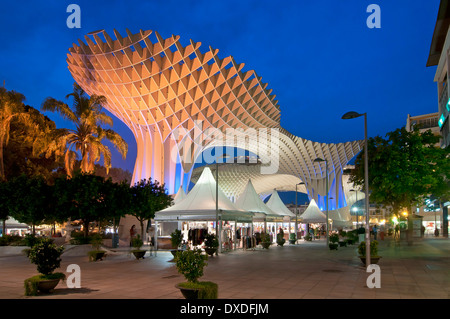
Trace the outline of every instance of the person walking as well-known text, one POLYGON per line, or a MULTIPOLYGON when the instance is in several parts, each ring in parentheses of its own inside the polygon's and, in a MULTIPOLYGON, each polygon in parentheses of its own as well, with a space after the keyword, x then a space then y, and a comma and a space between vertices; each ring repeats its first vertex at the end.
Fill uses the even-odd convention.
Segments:
POLYGON ((134 238, 136 234, 136 232, 135 225, 131 225, 133 226, 130 229, 130 247, 132 247, 132 243, 134 238))
POLYGON ((374 225, 372 229, 374 237, 374 240, 377 240, 377 235, 378 229, 377 225, 374 225))

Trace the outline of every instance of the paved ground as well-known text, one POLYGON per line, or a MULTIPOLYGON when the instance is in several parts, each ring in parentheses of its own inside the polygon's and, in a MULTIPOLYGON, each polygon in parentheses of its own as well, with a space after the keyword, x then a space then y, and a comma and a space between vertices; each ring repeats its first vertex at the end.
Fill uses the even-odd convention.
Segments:
MULTIPOLYGON (((330 251, 323 240, 308 242, 301 241, 298 245, 273 246, 268 250, 261 249, 227 252, 209 259, 204 276, 201 280, 219 283, 219 299, 450 299, 450 240, 442 238, 426 238, 416 241, 412 246, 390 240, 379 241, 379 252, 382 257, 379 263, 381 274, 381 288, 368 288, 365 283, 369 275, 357 256, 356 245, 340 248, 336 251, 330 251)), ((68 289, 65 283, 60 283, 52 294, 29 297, 24 296, 23 280, 37 274, 35 265, 31 264, 25 256, 14 254, 0 256, 0 299, 184 299, 175 284, 185 279, 177 272, 169 251, 159 251, 156 256, 147 254, 144 260, 137 260, 124 248, 111 252, 103 261, 89 262, 87 257, 77 248, 68 251, 63 255, 61 271, 65 271, 69 264, 78 264, 81 269, 81 288, 68 289)))

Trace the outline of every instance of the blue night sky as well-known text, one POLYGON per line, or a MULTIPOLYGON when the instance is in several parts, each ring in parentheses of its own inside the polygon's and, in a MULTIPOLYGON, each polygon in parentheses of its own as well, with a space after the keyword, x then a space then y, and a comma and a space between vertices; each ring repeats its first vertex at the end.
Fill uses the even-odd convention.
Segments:
MULTIPOLYGON (((5 81, 7 89, 20 92, 26 96, 28 104, 39 109, 43 100, 49 96, 62 100, 72 91, 73 80, 66 64, 67 49, 91 31, 103 29, 112 36, 115 28, 124 36, 127 28, 134 33, 142 29, 156 30, 164 37, 180 35, 182 44, 187 45, 190 39, 203 44, 203 51, 209 46, 219 50, 220 59, 232 54, 237 63, 245 63, 245 70, 254 69, 273 90, 281 108, 281 125, 293 134, 318 142, 337 143, 364 138, 362 118, 349 121, 340 120, 346 111, 367 112, 369 136, 381 135, 405 125, 407 114, 415 115, 438 112, 435 77, 435 67, 426 67, 427 60, 440 0, 395 0, 295 1, 233 0, 219 1, 211 0, 179 1, 175 0, 133 1, 3 1, 0 15, 0 82, 5 81), (381 29, 371 29, 366 26, 367 6, 373 2, 381 7, 381 29), (66 7, 73 2, 81 7, 81 29, 68 29, 66 7)), ((129 142, 129 152, 125 162, 114 150, 113 166, 133 171, 136 152, 136 145, 133 136, 126 126, 116 118, 114 128, 129 142)), ((61 127, 70 127, 57 114, 45 113, 61 127)))

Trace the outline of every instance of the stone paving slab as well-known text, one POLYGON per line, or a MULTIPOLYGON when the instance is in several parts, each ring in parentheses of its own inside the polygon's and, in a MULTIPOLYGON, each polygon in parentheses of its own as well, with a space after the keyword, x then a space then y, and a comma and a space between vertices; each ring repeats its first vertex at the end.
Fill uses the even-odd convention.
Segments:
MULTIPOLYGON (((379 251, 383 258, 379 262, 381 273, 381 288, 368 288, 366 282, 368 274, 357 256, 357 246, 339 247, 338 251, 330 251, 323 240, 308 242, 300 241, 298 245, 273 246, 268 250, 260 249, 231 251, 209 258, 205 273, 201 280, 218 282, 220 299, 247 300, 306 299, 450 299, 450 240, 442 238, 426 238, 417 241, 411 246, 388 239, 379 242, 379 251)), ((179 299, 184 299, 175 285, 185 280, 176 270, 170 251, 159 251, 151 256, 147 253, 146 258, 138 261, 129 252, 129 247, 110 251, 110 253, 103 261, 89 262, 88 257, 72 252, 62 257, 61 271, 65 271, 69 264, 78 264, 81 269, 81 288, 68 289, 66 284, 61 282, 52 294, 24 297, 23 280, 37 273, 34 265, 23 255, 18 254, 0 255, 0 299, 24 299, 28 300, 59 299, 179 299)))

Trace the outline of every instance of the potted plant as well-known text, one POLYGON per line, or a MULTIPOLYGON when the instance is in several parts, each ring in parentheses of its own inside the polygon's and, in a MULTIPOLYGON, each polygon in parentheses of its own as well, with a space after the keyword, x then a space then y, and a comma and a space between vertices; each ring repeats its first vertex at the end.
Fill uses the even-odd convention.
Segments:
POLYGON ((346 247, 348 242, 347 243, 347 239, 348 233, 345 231, 340 231, 339 236, 339 246, 342 247, 346 247))
POLYGON ((304 240, 307 241, 312 241, 312 236, 308 233, 304 236, 304 240))
POLYGON ((289 244, 293 244, 292 245, 296 243, 296 235, 295 233, 291 233, 289 239, 289 244))
MULTIPOLYGON (((374 240, 370 242, 370 263, 372 264, 376 264, 378 263, 381 256, 378 255, 378 241, 374 240)), ((360 259, 365 266, 366 264, 366 246, 365 241, 363 241, 359 244, 358 248, 358 251, 360 259)))
POLYGON ((354 231, 348 231, 346 234, 346 239, 345 239, 347 243, 347 245, 353 245, 357 240, 356 236, 354 231))
POLYGON ((269 249, 270 245, 271 245, 270 236, 270 235, 266 233, 262 233, 261 236, 261 244, 264 249, 269 249))
POLYGON ((176 257, 177 252, 181 251, 180 246, 182 242, 183 238, 183 236, 181 230, 177 229, 175 231, 171 233, 171 240, 172 248, 171 252, 174 257, 176 257))
POLYGON ((144 259, 144 256, 146 252, 146 250, 142 250, 141 247, 143 246, 143 242, 140 237, 140 235, 137 235, 137 237, 133 238, 132 242, 132 246, 135 248, 132 250, 131 251, 137 260, 142 259, 140 258, 144 259))
POLYGON ((96 233, 91 236, 90 241, 91 245, 93 248, 93 250, 88 252, 89 260, 90 261, 95 261, 102 260, 106 253, 106 251, 101 249, 101 245, 103 244, 103 240, 100 234, 96 233))
POLYGON ((36 236, 33 234, 26 234, 24 239, 23 242, 25 245, 26 246, 30 247, 31 248, 26 248, 21 251, 28 257, 30 252, 30 249, 35 245, 40 242, 41 238, 36 236))
POLYGON ((215 234, 210 234, 208 233, 205 237, 204 243, 205 247, 205 251, 209 256, 213 256, 216 252, 219 245, 219 244, 218 240, 215 234))
POLYGON ((181 292, 186 299, 218 299, 218 285, 215 283, 207 281, 201 282, 198 279, 203 276, 203 270, 207 263, 208 255, 203 255, 201 249, 187 249, 176 254, 175 260, 177 269, 185 278, 188 282, 178 283, 176 286, 181 292))
POLYGON ((332 250, 336 250, 338 249, 339 235, 336 233, 332 233, 329 237, 329 249, 332 250))
POLYGON ((37 295, 38 291, 46 293, 51 292, 58 284, 61 279, 65 279, 65 273, 54 273, 55 270, 60 267, 61 258, 60 258, 64 250, 64 246, 56 246, 50 238, 40 239, 40 241, 32 246, 29 252, 28 257, 31 262, 37 265, 37 269, 40 274, 27 279, 24 281, 25 293, 26 296, 37 295))
POLYGON ((283 246, 286 240, 285 239, 283 233, 278 233, 277 236, 277 245, 279 246, 283 246))

